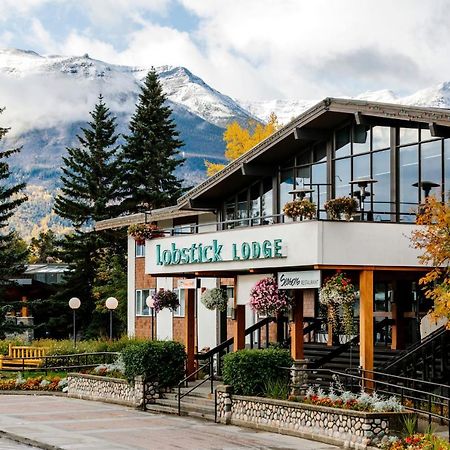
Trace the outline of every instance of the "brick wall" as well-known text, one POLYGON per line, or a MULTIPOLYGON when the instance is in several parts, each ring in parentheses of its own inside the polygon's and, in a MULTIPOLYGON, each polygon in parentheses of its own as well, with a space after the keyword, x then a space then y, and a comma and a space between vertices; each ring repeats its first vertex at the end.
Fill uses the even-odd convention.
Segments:
POLYGON ((143 289, 156 288, 156 279, 150 275, 145 274, 145 258, 141 257, 135 258, 135 283, 136 289, 143 289))

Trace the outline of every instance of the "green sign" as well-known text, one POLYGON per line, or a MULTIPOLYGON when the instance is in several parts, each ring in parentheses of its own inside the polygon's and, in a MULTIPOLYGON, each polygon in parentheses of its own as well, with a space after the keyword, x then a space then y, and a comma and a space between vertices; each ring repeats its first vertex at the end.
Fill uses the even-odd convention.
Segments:
POLYGON ((282 239, 265 240, 261 242, 257 241, 236 243, 233 243, 228 247, 224 244, 219 243, 218 239, 214 239, 209 246, 202 243, 194 243, 188 247, 177 247, 176 243, 171 243, 169 248, 163 249, 161 244, 156 245, 156 264, 160 266, 189 264, 208 263, 231 261, 263 259, 278 258, 284 257, 282 250, 282 239))

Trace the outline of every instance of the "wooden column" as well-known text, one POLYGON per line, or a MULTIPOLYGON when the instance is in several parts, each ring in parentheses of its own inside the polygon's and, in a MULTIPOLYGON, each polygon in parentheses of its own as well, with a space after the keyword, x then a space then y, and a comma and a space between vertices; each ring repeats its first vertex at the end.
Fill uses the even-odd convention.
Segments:
POLYGON ((295 360, 304 360, 304 349, 303 322, 304 314, 303 295, 303 291, 299 289, 294 291, 293 316, 293 321, 291 324, 291 357, 295 360))
POLYGON ((23 296, 21 299, 22 304, 21 309, 21 316, 24 317, 29 317, 29 312, 27 304, 27 300, 28 300, 26 296, 23 296))
POLYGON ((234 351, 240 350, 245 348, 245 305, 236 305, 235 310, 235 317, 233 325, 234 346, 233 347, 234 351))
POLYGON ((360 366, 365 370, 373 370, 374 356, 374 318, 373 314, 374 304, 374 275, 373 270, 364 270, 360 272, 360 366))
POLYGON ((186 368, 187 375, 192 374, 195 370, 195 289, 185 289, 185 341, 187 357, 186 368))

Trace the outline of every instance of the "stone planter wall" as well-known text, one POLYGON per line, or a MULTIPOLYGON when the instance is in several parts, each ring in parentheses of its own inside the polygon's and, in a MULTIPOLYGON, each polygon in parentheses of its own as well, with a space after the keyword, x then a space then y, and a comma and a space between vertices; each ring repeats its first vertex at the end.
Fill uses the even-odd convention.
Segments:
POLYGON ((389 435, 390 427, 397 425, 402 413, 372 413, 346 410, 264 398, 233 395, 229 386, 220 386, 217 390, 218 403, 217 408, 218 420, 225 423, 248 426, 261 429, 300 436, 342 446, 361 449, 378 444, 389 435))
POLYGON ((142 379, 139 377, 136 378, 134 385, 127 382, 126 380, 122 379, 92 375, 72 373, 68 375, 68 396, 76 398, 114 403, 134 407, 142 405, 144 389, 142 379))

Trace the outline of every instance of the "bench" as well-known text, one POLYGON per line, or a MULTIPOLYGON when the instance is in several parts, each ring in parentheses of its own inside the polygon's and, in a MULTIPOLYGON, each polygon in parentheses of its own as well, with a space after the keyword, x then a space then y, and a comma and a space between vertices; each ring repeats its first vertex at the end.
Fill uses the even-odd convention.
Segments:
POLYGON ((22 368, 35 368, 41 366, 43 362, 43 358, 46 353, 46 348, 42 347, 24 346, 14 346, 9 343, 8 355, 0 355, 0 370, 16 370, 22 368))

